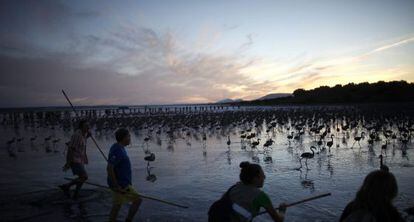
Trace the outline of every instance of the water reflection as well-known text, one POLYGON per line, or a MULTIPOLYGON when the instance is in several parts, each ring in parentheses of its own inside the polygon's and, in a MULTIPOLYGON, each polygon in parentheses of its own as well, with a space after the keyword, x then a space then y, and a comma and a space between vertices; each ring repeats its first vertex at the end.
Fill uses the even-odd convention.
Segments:
POLYGON ((300 181, 301 186, 305 189, 309 189, 312 194, 315 190, 315 186, 314 181, 308 178, 308 174, 309 170, 304 170, 305 172, 304 178, 302 175, 302 170, 298 170, 300 171, 300 177, 299 175, 300 181))
MULTIPOLYGON (((398 127, 378 122, 382 127, 377 133, 369 129, 370 125, 358 123, 359 117, 339 111, 329 115, 325 112, 310 112, 304 111, 300 114, 288 111, 273 111, 269 112, 254 111, 250 112, 213 114, 194 114, 171 116, 109 116, 94 118, 96 138, 106 153, 114 141, 113 130, 120 126, 126 126, 131 130, 132 141, 136 143, 128 152, 131 156, 131 162, 134 166, 133 185, 150 193, 160 192, 168 199, 184 198, 190 203, 194 203, 194 208, 189 212, 173 212, 169 207, 158 213, 163 217, 175 216, 174 221, 194 216, 205 222, 205 212, 212 200, 211 192, 205 191, 207 187, 215 186, 211 189, 224 190, 238 177, 238 164, 242 161, 251 161, 261 164, 265 170, 269 181, 279 181, 275 183, 268 183, 269 190, 275 190, 275 196, 294 196, 300 192, 331 191, 341 187, 334 201, 327 199, 327 204, 331 206, 333 212, 339 214, 350 193, 354 194, 356 188, 366 173, 379 167, 378 154, 383 153, 384 161, 397 176, 403 185, 402 192, 412 194, 408 189, 410 160, 412 153, 412 141, 403 142, 405 136, 401 135, 398 127), (299 169, 299 184, 294 169, 300 165, 300 156, 305 152, 311 152, 310 146, 315 146, 314 157, 306 160, 302 159, 303 168, 299 169), (388 139, 383 135, 382 128, 392 131, 388 139), (361 136, 363 131, 367 132, 368 141, 361 136), (154 162, 144 160, 154 154, 154 162), (358 147, 355 137, 361 137, 358 147), (289 189, 280 189, 281 182, 285 186, 289 189), (380 149, 385 143, 388 149, 380 149), (345 120, 340 116, 350 116, 345 120), (149 182, 156 183, 148 187, 149 182), (376 141, 379 136, 382 141, 376 141), (230 140, 230 146, 225 144, 230 140), (306 165, 312 170, 306 170, 306 165), (333 143, 331 148, 329 142, 333 143), (147 175, 142 177, 136 175, 147 175)), ((1 127, 7 149, 0 153, 1 162, 8 165, 14 164, 17 170, 34 177, 41 181, 50 183, 49 172, 57 182, 64 176, 56 167, 62 164, 63 142, 70 138, 72 126, 60 130, 57 123, 54 130, 50 126, 43 128, 44 123, 39 122, 40 126, 35 124, 25 130, 22 126, 16 131, 13 126, 1 127), (14 153, 20 157, 17 161, 8 157, 7 153, 14 153), (12 144, 6 144, 13 137, 17 138, 12 144), (25 152, 17 153, 20 146, 22 150, 27 146, 25 152), (18 145, 17 139, 26 136, 18 145), (37 136, 33 142, 28 139, 37 136), (51 150, 46 155, 43 150, 51 150), (57 138, 58 142, 52 143, 57 138), (48 141, 43 140, 50 137, 48 141)), ((92 181, 105 183, 105 163, 90 142, 87 150, 90 163, 87 167, 92 181)), ((335 216, 325 215, 321 211, 314 217, 324 221, 335 221, 335 216)), ((142 213, 144 218, 153 218, 152 212, 148 208, 142 213)), ((4 185, 12 187, 20 183, 4 181, 4 185)), ((293 212, 292 220, 301 220, 293 212)), ((316 213, 305 209, 304 214, 316 213)), ((76 207, 72 214, 82 211, 76 207)), ((411 200, 404 200, 404 204, 411 200)), ((372 120, 365 122, 377 122, 372 120)))

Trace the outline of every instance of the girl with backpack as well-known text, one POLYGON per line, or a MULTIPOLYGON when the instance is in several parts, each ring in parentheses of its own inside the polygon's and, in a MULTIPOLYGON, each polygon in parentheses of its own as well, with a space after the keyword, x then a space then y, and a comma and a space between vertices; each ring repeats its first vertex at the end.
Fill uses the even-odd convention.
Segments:
POLYGON ((265 176, 263 171, 260 165, 247 162, 242 162, 240 165, 241 170, 240 175, 240 181, 231 187, 223 196, 220 200, 215 202, 210 208, 209 213, 209 222, 219 222, 223 221, 232 222, 247 222, 252 220, 255 215, 259 213, 260 208, 264 208, 275 222, 282 222, 284 219, 284 214, 286 210, 286 204, 281 204, 278 211, 275 210, 271 201, 267 194, 260 189, 263 187, 265 176))

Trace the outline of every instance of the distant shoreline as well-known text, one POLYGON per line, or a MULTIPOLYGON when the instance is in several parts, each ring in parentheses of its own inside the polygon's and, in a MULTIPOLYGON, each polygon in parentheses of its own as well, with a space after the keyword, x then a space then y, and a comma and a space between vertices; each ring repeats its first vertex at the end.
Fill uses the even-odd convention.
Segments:
MULTIPOLYGON (((244 102, 242 103, 216 103, 194 104, 183 104, 149 105, 109 105, 87 106, 75 106, 76 108, 81 110, 108 109, 129 109, 142 108, 173 107, 177 107, 212 106, 221 107, 219 106, 228 107, 226 106, 234 107, 238 106, 243 107, 281 107, 279 108, 288 107, 292 108, 297 107, 305 107, 309 108, 314 107, 366 107, 376 107, 383 106, 381 107, 396 106, 396 105, 400 108, 407 108, 414 109, 414 101, 408 102, 404 102, 397 101, 393 102, 371 102, 357 103, 353 102, 333 103, 297 103, 275 104, 252 104, 244 102)), ((62 111, 66 110, 70 111, 72 110, 70 106, 48 106, 46 107, 22 107, 0 108, 0 112, 14 112, 37 111, 62 111)))

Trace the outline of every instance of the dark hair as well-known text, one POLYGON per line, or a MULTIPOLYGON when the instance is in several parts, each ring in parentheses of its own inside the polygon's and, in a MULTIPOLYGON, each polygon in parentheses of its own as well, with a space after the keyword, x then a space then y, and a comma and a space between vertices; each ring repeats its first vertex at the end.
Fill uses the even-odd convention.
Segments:
POLYGON ((82 129, 85 124, 87 124, 87 120, 83 119, 79 121, 78 124, 78 129, 82 129))
POLYGON ((124 128, 122 128, 118 129, 115 133, 115 137, 117 141, 118 142, 122 141, 129 133, 129 131, 128 130, 124 128))
POLYGON ((353 202, 353 209, 365 209, 370 211, 375 215, 382 215, 382 217, 387 217, 390 215, 386 215, 387 210, 392 206, 392 200, 397 196, 398 192, 398 186, 395 178, 393 174, 389 172, 381 170, 377 170, 368 174, 364 180, 363 184, 360 188, 356 195, 355 199, 353 202))
POLYGON ((239 176, 242 183, 247 185, 252 183, 254 178, 259 176, 262 171, 262 169, 260 165, 256 164, 252 164, 246 161, 240 163, 241 173, 240 171, 240 176, 239 176))

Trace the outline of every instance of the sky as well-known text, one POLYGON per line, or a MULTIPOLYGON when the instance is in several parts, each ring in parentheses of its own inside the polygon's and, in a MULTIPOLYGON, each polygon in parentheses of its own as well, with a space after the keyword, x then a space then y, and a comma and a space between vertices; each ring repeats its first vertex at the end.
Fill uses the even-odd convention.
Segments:
POLYGON ((332 86, 339 84, 400 80, 414 82, 414 0, 346 0, 287 0, 283 1, 191 0, 106 1, 78 0, 65 1, 51 0, 5 0, 0 2, 0 107, 55 106, 68 105, 60 90, 65 89, 75 105, 130 105, 216 102, 225 98, 251 100, 272 93, 291 93, 297 88, 310 89, 323 85, 332 86))

